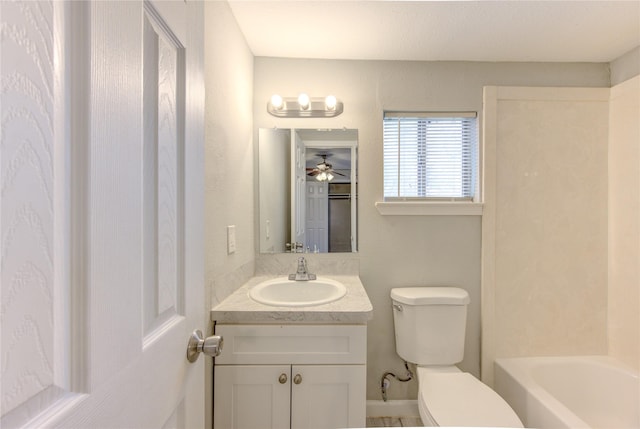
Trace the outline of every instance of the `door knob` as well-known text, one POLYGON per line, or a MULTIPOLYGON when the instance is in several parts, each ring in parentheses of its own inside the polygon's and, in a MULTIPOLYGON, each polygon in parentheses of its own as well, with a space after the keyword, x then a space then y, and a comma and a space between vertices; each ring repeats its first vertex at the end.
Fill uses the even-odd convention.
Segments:
POLYGON ((283 373, 283 374, 280 375, 278 380, 280 384, 285 384, 287 381, 287 375, 283 373))
POLYGON ((296 385, 300 384, 302 381, 302 376, 300 374, 296 374, 293 380, 296 385))
POLYGON ((223 346, 223 338, 220 336, 211 336, 204 339, 201 330, 194 330, 189 339, 187 350, 187 360, 192 363, 197 360, 201 352, 209 356, 215 357, 219 355, 223 346))

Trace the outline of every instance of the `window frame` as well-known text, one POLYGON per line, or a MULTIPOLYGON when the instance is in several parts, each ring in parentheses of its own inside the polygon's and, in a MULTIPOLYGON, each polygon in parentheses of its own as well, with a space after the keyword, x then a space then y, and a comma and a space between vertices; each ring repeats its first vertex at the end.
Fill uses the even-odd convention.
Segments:
MULTIPOLYGON (((473 197, 385 197, 383 192, 383 200, 374 203, 380 214, 385 215, 481 215, 483 208, 481 195, 482 189, 482 154, 480 128, 481 121, 479 112, 473 111, 449 111, 445 112, 439 111, 435 112, 423 111, 419 112, 397 111, 383 111, 383 152, 384 150, 384 119, 389 117, 426 118, 475 118, 475 140, 476 146, 472 155, 472 160, 475 176, 472 180, 473 197)), ((383 155, 383 190, 384 188, 384 153, 383 155)))

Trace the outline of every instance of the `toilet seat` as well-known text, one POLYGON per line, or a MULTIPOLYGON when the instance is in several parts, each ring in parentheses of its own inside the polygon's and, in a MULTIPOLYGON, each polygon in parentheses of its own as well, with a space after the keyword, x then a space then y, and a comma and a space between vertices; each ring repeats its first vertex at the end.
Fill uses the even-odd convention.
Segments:
POLYGON ((419 411, 424 424, 435 424, 439 426, 476 427, 498 427, 523 428, 522 423, 508 404, 494 391, 471 374, 459 371, 442 370, 433 370, 429 368, 418 367, 419 392, 418 399, 419 411))

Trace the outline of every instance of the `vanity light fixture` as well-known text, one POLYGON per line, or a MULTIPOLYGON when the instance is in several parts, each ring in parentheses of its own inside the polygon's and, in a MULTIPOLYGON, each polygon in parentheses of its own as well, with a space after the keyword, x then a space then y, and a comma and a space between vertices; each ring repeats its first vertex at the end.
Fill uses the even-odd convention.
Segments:
POLYGON ((337 100, 335 96, 331 95, 330 95, 325 98, 325 103, 326 109, 331 111, 335 110, 335 109, 337 105, 337 100))
POLYGON ((306 93, 302 93, 297 97, 290 97, 284 98, 274 93, 267 105, 267 110, 272 116, 293 118, 300 117, 311 118, 334 117, 340 115, 343 111, 343 103, 338 100, 335 96, 330 95, 325 98, 311 98, 306 93))
POLYGON ((310 107, 310 100, 309 96, 305 93, 301 93, 298 97, 298 103, 301 110, 308 110, 310 107))
POLYGON ((277 110, 281 110, 284 106, 284 101, 281 96, 277 95, 279 94, 275 94, 271 97, 270 101, 270 105, 274 107, 273 108, 277 110))

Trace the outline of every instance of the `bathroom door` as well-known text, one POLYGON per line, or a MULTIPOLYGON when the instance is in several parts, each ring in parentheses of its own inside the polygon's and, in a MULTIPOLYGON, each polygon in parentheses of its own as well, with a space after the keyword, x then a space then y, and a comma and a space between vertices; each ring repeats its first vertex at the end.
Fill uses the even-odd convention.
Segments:
POLYGON ((108 427, 117 428, 204 427, 204 358, 191 365, 184 356, 190 331, 206 328, 203 276, 203 160, 202 2, 65 2, 45 1, 0 2, 2 70, 0 84, 2 126, 1 139, 2 221, 1 366, 2 417, 0 427, 108 427))
POLYGON ((304 143, 296 131, 292 129, 292 154, 291 158, 293 163, 292 174, 292 183, 291 196, 292 200, 291 209, 291 230, 292 242, 301 243, 305 247, 305 234, 306 230, 305 221, 306 215, 305 211, 306 189, 306 151, 304 143))
POLYGON ((306 214, 305 226, 306 230, 305 232, 306 246, 311 251, 324 253, 328 252, 329 225, 328 214, 328 186, 327 182, 308 181, 306 184, 305 210, 306 214))

